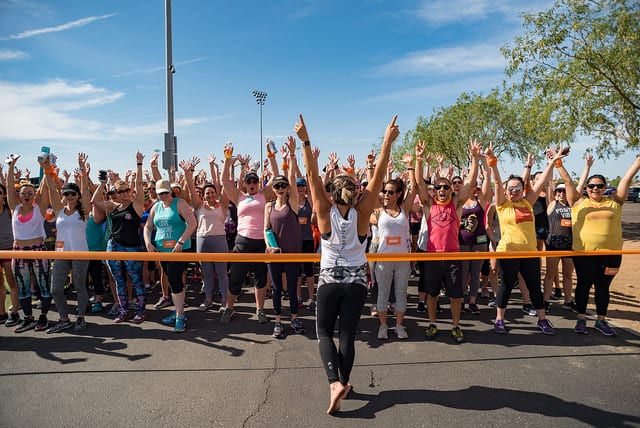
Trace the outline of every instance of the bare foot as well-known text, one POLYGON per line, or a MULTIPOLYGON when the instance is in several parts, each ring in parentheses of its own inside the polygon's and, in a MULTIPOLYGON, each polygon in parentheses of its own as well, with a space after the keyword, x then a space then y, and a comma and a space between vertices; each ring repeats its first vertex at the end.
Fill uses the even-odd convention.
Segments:
POLYGON ((341 398, 344 399, 348 398, 349 393, 352 391, 352 385, 348 383, 345 386, 345 390, 341 398))
POLYGON ((330 395, 331 395, 329 408, 327 410, 327 414, 331 414, 336 412, 340 410, 340 401, 344 394, 345 390, 345 386, 338 381, 331 383, 330 388, 330 395))

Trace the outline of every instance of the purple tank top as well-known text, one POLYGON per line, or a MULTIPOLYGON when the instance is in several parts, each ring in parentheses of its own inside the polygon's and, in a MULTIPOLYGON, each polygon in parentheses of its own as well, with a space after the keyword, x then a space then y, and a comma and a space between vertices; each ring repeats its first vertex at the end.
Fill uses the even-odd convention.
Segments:
POLYGON ((459 243, 462 245, 473 245, 487 242, 485 222, 485 212, 479 201, 476 200, 476 206, 472 208, 463 208, 462 211, 459 238, 459 243))
POLYGON ((275 209, 275 202, 272 202, 270 215, 269 219, 272 230, 276 236, 277 242, 283 253, 298 253, 302 252, 302 237, 298 217, 292 210, 288 202, 282 210, 275 209))

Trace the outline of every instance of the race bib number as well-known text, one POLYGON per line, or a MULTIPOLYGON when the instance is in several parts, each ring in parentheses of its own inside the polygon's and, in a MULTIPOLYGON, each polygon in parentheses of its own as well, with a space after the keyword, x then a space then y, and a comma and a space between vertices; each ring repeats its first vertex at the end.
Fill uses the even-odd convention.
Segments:
POLYGON ((308 217, 299 217, 299 224, 304 225, 306 225, 308 222, 308 217))
POLYGON ((386 238, 386 245, 391 246, 397 246, 401 244, 401 238, 398 236, 390 236, 386 238))
POLYGON ((166 249, 172 249, 176 246, 177 242, 176 240, 166 240, 162 242, 162 247, 166 249))
POLYGON ((481 235, 477 237, 477 243, 479 244, 486 243, 487 241, 487 236, 485 235, 481 235))
POLYGON ((64 241, 55 241, 55 251, 64 251, 64 241))
POLYGON ((619 272, 619 268, 613 267, 606 267, 604 271, 604 274, 610 276, 614 276, 619 272))
POLYGON ((572 222, 571 219, 562 219, 560 224, 561 224, 562 227, 570 227, 572 226, 572 222))

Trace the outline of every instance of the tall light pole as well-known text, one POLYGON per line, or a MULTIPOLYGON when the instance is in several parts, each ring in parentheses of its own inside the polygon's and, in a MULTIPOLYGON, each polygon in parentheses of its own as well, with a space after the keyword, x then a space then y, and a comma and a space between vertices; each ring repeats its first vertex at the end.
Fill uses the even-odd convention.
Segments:
POLYGON ((172 167, 175 169, 177 165, 177 139, 174 132, 173 90, 173 76, 175 69, 172 63, 172 38, 171 15, 171 0, 165 0, 165 16, 166 38, 166 70, 167 114, 167 131, 164 135, 165 150, 162 157, 164 169, 168 170, 172 167))
POLYGON ((267 93, 262 91, 254 90, 252 93, 256 99, 256 103, 260 106, 260 160, 260 167, 264 172, 263 155, 263 138, 262 129, 263 131, 262 122, 262 113, 263 107, 266 101, 267 93))

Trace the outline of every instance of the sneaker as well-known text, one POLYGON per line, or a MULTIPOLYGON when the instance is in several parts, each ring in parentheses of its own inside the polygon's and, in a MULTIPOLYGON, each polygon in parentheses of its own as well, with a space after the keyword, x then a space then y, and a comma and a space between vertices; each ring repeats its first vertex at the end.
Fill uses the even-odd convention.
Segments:
POLYGON ((490 300, 487 305, 488 307, 493 308, 497 306, 497 303, 495 299, 490 299, 490 300))
POLYGON ((14 333, 21 333, 35 328, 38 323, 33 317, 27 317, 29 318, 24 318, 20 324, 14 329, 14 333))
POLYGON ((260 324, 263 324, 268 322, 268 319, 266 314, 264 310, 261 309, 257 311, 257 315, 258 321, 260 324))
POLYGON ((410 275, 411 278, 415 278, 417 275, 417 273, 415 269, 412 269, 410 275))
POLYGON ((379 327, 378 336, 377 334, 378 339, 383 340, 387 340, 388 338, 388 326, 386 325, 380 325, 379 327))
POLYGON ((371 306, 371 316, 376 317, 378 316, 378 312, 377 307, 375 304, 371 306))
POLYGON ((128 312, 123 313, 120 313, 114 320, 115 323, 122 323, 127 321, 131 318, 130 317, 128 312))
POLYGON ((469 303, 468 307, 471 313, 476 315, 481 313, 477 304, 473 303, 469 303))
POLYGON ((198 310, 201 311, 206 311, 212 307, 213 307, 213 302, 209 300, 205 300, 204 302, 199 305, 198 310))
POLYGON ((96 301, 98 300, 94 301, 91 307, 91 313, 98 313, 102 311, 103 309, 103 305, 101 301, 96 301))
POLYGON ((220 323, 223 324, 228 324, 235 313, 235 311, 231 309, 225 308, 224 307, 221 311, 220 323))
POLYGON ((430 340, 433 339, 434 339, 438 332, 438 329, 436 325, 434 324, 430 324, 428 328, 425 331, 425 337, 430 340))
POLYGON ((1 314, 0 317, 0 323, 3 323, 7 321, 9 316, 8 315, 6 312, 5 314, 1 314))
POLYGON ((539 329, 545 334, 548 335, 554 335, 555 331, 552 324, 546 319, 542 319, 544 320, 539 320, 537 324, 539 329))
POLYGON ((277 338, 275 339, 280 339, 284 338, 283 328, 282 327, 281 323, 276 322, 273 330, 272 337, 277 338))
POLYGON ((560 288, 556 288, 555 287, 554 292, 551 297, 552 301, 553 300, 559 301, 563 299, 562 293, 562 289, 560 288))
POLYGON ((551 303, 548 301, 544 301, 544 306, 545 312, 547 315, 550 311, 551 303))
POLYGON ((606 336, 617 336, 617 332, 611 327, 609 325, 607 321, 605 320, 600 320, 595 322, 595 329, 599 331, 606 336))
POLYGON ((297 318, 291 321, 291 327, 293 331, 297 334, 302 334, 306 333, 306 331, 301 320, 297 318))
POLYGON ((49 327, 49 323, 47 318, 46 315, 42 314, 39 317, 38 322, 35 328, 35 331, 44 331, 49 327))
POLYGON ((395 328, 395 332, 397 336, 398 339, 406 339, 408 338, 408 334, 405 327, 402 325, 398 325, 396 324, 395 328))
POLYGON ((311 299, 308 299, 307 303, 307 307, 309 311, 315 311, 316 308, 316 304, 315 300, 311 299))
POLYGON ((480 296, 483 298, 488 298, 490 297, 490 293, 489 293, 488 289, 482 289, 481 292, 480 296))
POLYGON ((155 309, 161 309, 172 305, 170 298, 163 296, 161 296, 157 303, 154 305, 155 309))
POLYGON ((506 334, 507 332, 504 322, 504 320, 500 319, 498 320, 496 320, 494 324, 494 332, 498 334, 506 334))
POLYGON ((537 314, 536 310, 533 308, 532 304, 524 304, 522 310, 522 312, 530 316, 536 316, 537 314))
POLYGON ((471 309, 466 307, 463 303, 461 309, 461 315, 468 314, 472 313, 471 312, 471 309))
POLYGON ((128 302, 128 307, 131 308, 136 308, 138 304, 136 299, 132 299, 132 300, 128 302))
POLYGON ((73 324, 68 320, 59 320, 58 323, 46 330, 47 334, 57 333, 61 331, 72 327, 73 324))
POLYGON ((147 319, 147 315, 146 312, 141 312, 143 313, 136 314, 134 318, 133 317, 132 322, 136 324, 140 324, 146 320, 147 319))
POLYGON ((86 330, 87 327, 86 322, 84 317, 80 317, 78 318, 77 319, 74 328, 74 332, 78 332, 86 330))
POLYGON ((457 327, 452 328, 451 333, 452 336, 456 342, 457 343, 463 343, 464 341, 464 335, 461 330, 460 327, 456 326, 457 327))
POLYGON ((172 311, 171 314, 166 317, 162 318, 161 322, 166 325, 174 324, 176 320, 176 311, 172 311))
POLYGON ((563 309, 570 310, 576 313, 577 313, 577 308, 575 302, 571 301, 572 302, 564 302, 562 306, 563 309))
POLYGON ((115 316, 119 314, 120 310, 120 306, 118 303, 114 303, 110 309, 108 313, 109 316, 115 316))
POLYGON ((587 334, 588 332, 587 330, 586 319, 578 319, 574 328, 574 332, 581 334, 587 334))
POLYGON ((424 314, 426 311, 426 307, 425 302, 421 301, 419 301, 417 307, 417 313, 422 314, 424 314))
POLYGON ((19 324, 21 320, 19 314, 17 313, 10 312, 6 321, 5 322, 5 326, 7 327, 11 327, 15 326, 19 324))
POLYGON ((175 320, 174 333, 180 333, 185 331, 186 329, 186 315, 182 314, 184 315, 180 317, 176 316, 175 320))

